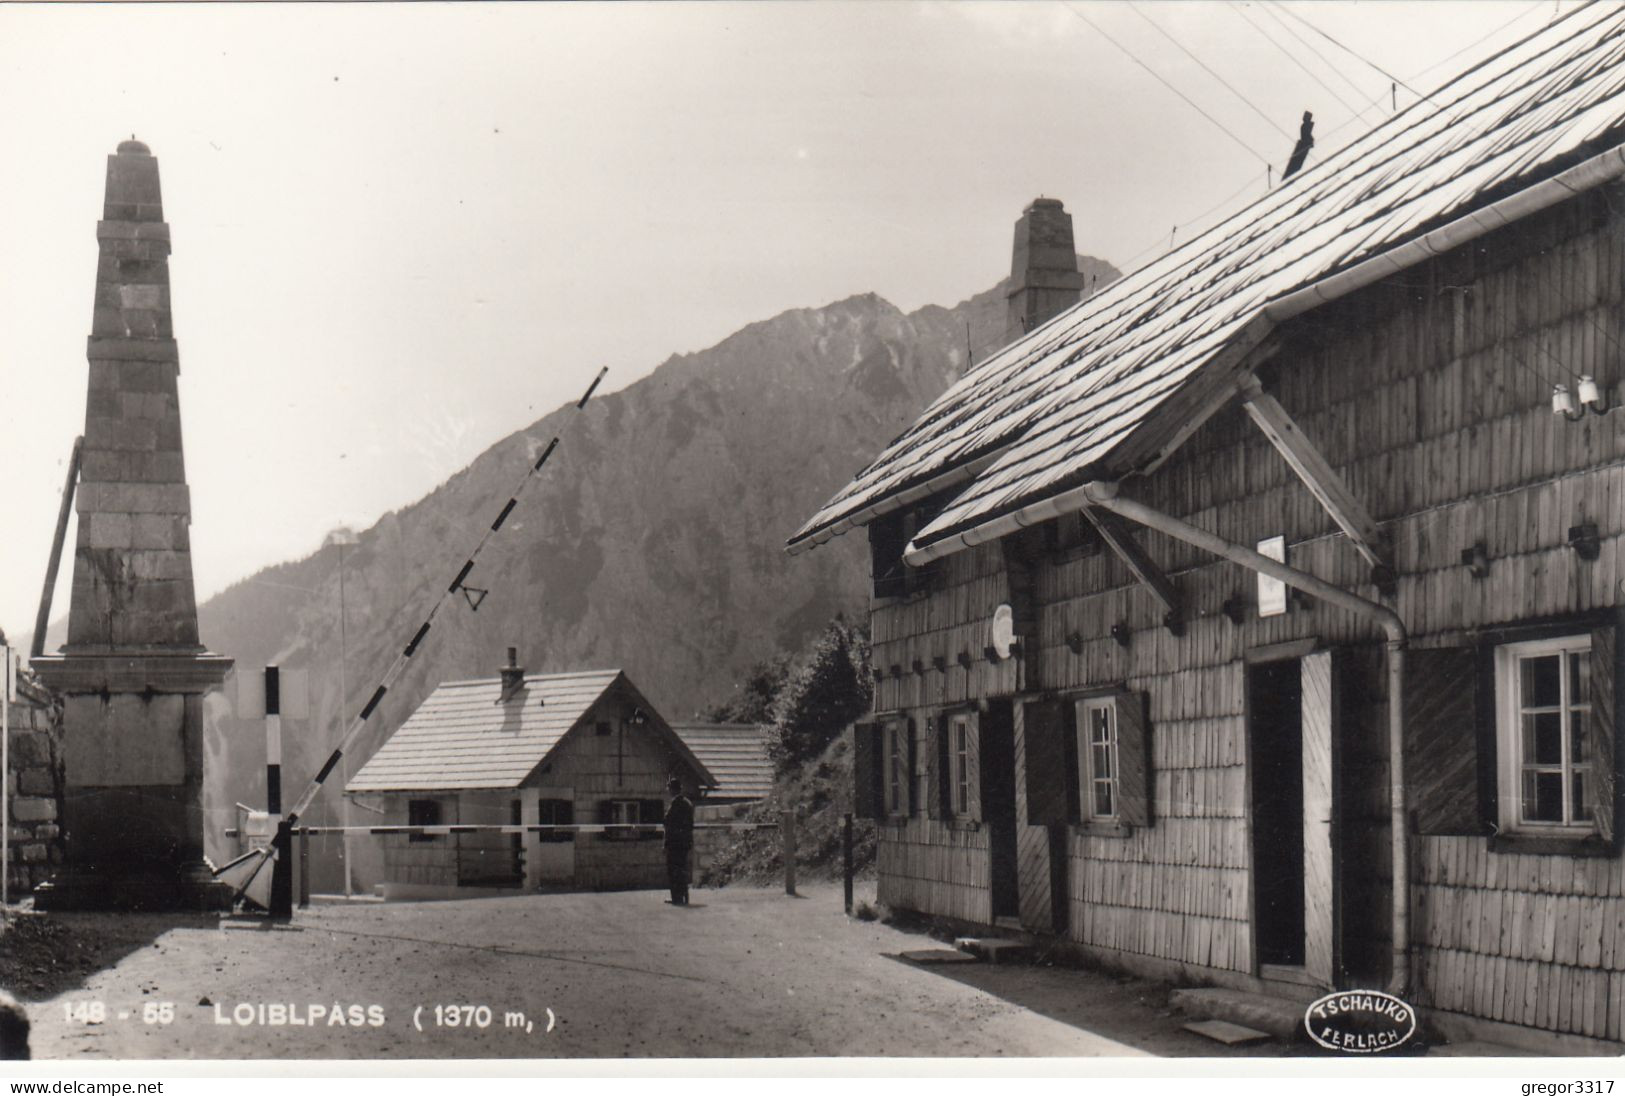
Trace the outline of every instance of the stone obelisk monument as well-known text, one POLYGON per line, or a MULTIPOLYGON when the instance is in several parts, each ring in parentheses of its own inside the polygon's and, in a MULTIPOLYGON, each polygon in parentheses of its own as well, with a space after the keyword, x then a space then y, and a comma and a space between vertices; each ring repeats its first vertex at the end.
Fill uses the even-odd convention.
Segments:
POLYGON ((97 228, 99 251, 92 329, 88 344, 89 378, 67 645, 58 654, 34 660, 35 671, 64 698, 65 869, 35 892, 41 908, 178 909, 210 905, 220 897, 204 862, 203 763, 203 695, 222 681, 232 660, 208 653, 199 640, 189 538, 190 504, 184 469, 168 270, 170 234, 162 212, 157 161, 146 146, 132 138, 108 158, 104 216, 97 228))

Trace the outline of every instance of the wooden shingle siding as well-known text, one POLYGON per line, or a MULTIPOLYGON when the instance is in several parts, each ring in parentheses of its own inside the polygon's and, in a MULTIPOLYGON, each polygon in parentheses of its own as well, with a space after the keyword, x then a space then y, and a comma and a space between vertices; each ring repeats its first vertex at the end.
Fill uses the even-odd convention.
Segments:
POLYGON ((928 912, 979 924, 991 923, 991 891, 988 883, 986 830, 956 830, 950 823, 914 817, 901 825, 881 824, 877 856, 879 877, 878 900, 885 905, 928 912))
MULTIPOLYGON (((627 727, 623 740, 616 734, 594 735, 593 721, 623 714, 608 708, 594 711, 550 756, 550 771, 537 779, 548 785, 574 789, 576 819, 587 822, 599 818, 599 804, 606 800, 662 800, 668 776, 678 768, 677 759, 660 740, 627 727)), ((575 843, 575 887, 586 889, 654 888, 666 884, 663 844, 658 836, 642 839, 614 839, 598 834, 578 834, 575 843)))
POLYGON ((1010 695, 1022 688, 1019 659, 1005 659, 994 665, 985 656, 993 610, 1011 599, 1000 547, 995 544, 950 557, 940 564, 942 585, 928 594, 879 604, 871 614, 873 664, 887 675, 876 683, 876 711, 947 706, 985 695, 1010 695), (970 666, 961 665, 961 652, 970 656, 970 666), (900 668, 901 677, 891 677, 891 666, 900 668), (944 659, 944 669, 937 670, 934 659, 944 659), (916 661, 922 666, 924 673, 913 672, 916 661))
POLYGON ((1464 837, 1431 837, 1416 841, 1415 935, 1423 946, 1423 979, 1427 1004, 1510 1022, 1620 1040, 1625 981, 1625 865, 1618 859, 1485 852, 1483 841, 1464 837), (1510 992, 1509 980, 1529 992, 1510 992))
MULTIPOLYGON (((1625 523, 1625 438, 1618 415, 1566 422, 1550 412, 1551 378, 1589 372, 1617 406, 1625 401, 1625 225, 1609 216, 1604 195, 1584 196, 1291 324, 1266 384, 1389 535, 1398 582, 1394 604, 1418 651, 1473 642, 1473 630, 1592 612, 1620 605, 1625 523), (1567 529, 1587 521, 1598 526, 1602 554, 1588 563, 1567 545, 1567 529), (1489 574, 1475 579, 1460 554, 1482 541, 1489 574)), ((1247 803, 1244 655, 1253 648, 1310 638, 1348 658, 1338 717, 1340 961, 1344 981, 1381 985, 1389 962, 1391 911, 1386 702, 1381 639, 1369 621, 1313 601, 1297 602, 1284 616, 1256 618, 1254 575, 1152 531, 1139 532, 1148 553, 1178 582, 1188 608, 1182 637, 1163 626, 1162 608, 1111 553, 1070 551, 1036 561, 1031 576, 1044 695, 1111 686, 1147 692, 1153 825, 1119 836, 1067 831, 1067 935, 1081 943, 1225 972, 1256 973, 1248 900, 1252 856, 1247 803), (1239 627, 1223 614, 1224 602, 1238 595, 1249 607, 1239 627), (1126 647, 1110 635, 1118 621, 1130 628, 1126 647)), ((1620 1039, 1625 992, 1625 858, 1491 853, 1483 835, 1413 838, 1415 978, 1419 1003, 1556 1031, 1620 1039)), ((1125 494, 1244 544, 1283 534, 1291 565, 1375 600, 1369 568, 1245 416, 1235 408, 1215 416, 1153 475, 1124 482, 1125 494)), ((998 544, 946 556, 937 593, 874 609, 875 664, 889 670, 877 689, 877 711, 906 711, 981 697, 1023 696, 1022 659, 958 669, 957 650, 979 652, 992 609, 1012 596, 998 544), (950 672, 906 672, 946 653, 950 672)), ((973 834, 931 829, 921 820, 882 833, 881 892, 922 911, 957 916, 986 909, 988 863, 973 834), (940 882, 949 864, 971 883, 940 882)), ((1041 870, 1037 827, 1017 831, 1021 871, 1041 870)), ((1022 878, 1023 919, 1038 922, 1039 894, 1022 878)), ((1017 781, 1021 822, 1027 823, 1024 779, 1017 781)))

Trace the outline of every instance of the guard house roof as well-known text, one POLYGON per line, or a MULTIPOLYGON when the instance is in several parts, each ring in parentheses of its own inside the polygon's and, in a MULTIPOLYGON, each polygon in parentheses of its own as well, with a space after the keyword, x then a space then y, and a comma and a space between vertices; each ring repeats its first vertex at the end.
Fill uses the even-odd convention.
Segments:
POLYGON ((648 714, 647 730, 665 740, 705 785, 714 784, 716 780, 619 669, 524 677, 524 688, 506 703, 497 703, 502 691, 500 678, 442 683, 347 783, 346 792, 361 793, 432 790, 512 789, 520 786, 601 699, 618 690, 648 714))
POLYGON ((709 795, 719 799, 765 799, 772 791, 773 766, 767 752, 768 727, 750 724, 704 723, 673 724, 672 729, 715 777, 716 784, 709 795))
POLYGON ((1395 251, 1433 230, 1533 186, 1606 151, 1620 152, 1625 107, 1625 7, 1595 4, 1579 9, 1476 66, 1304 170, 1220 224, 1110 285, 971 369, 789 539, 790 551, 804 549, 926 496, 952 490, 951 501, 909 546, 910 556, 951 550, 949 540, 1092 479, 1114 479, 1148 469, 1206 403, 1195 394, 1274 321, 1266 306, 1325 278, 1395 251))

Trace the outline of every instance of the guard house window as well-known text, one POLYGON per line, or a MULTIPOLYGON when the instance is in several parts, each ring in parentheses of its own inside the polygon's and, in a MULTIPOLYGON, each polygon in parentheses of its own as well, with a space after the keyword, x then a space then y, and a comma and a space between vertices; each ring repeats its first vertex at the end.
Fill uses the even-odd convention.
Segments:
POLYGON ((1115 716, 1116 705, 1112 698, 1082 701, 1078 704, 1079 764, 1081 812, 1085 820, 1114 820, 1119 817, 1118 758, 1117 722, 1115 716))
MULTIPOLYGON (((442 824, 441 804, 436 799, 414 799, 408 801, 408 826, 437 826, 442 824)), ((439 836, 426 834, 411 833, 408 841, 418 843, 439 841, 439 836)))
MULTIPOLYGON (((574 824, 574 805, 572 800, 551 798, 540 800, 538 804, 538 824, 543 825, 569 826, 574 824)), ((542 831, 539 840, 544 843, 573 843, 575 836, 573 831, 542 831)))
MULTIPOLYGON (((636 799, 600 800, 600 824, 618 827, 627 826, 635 826, 643 822, 641 801, 636 799)), ((617 828, 604 831, 603 838, 610 840, 637 840, 638 830, 617 828)))
POLYGON ((949 751, 951 790, 951 812, 955 818, 968 817, 971 813, 970 752, 972 748, 969 716, 959 715, 951 718, 949 722, 949 751))
POLYGON ((1499 694, 1500 819, 1503 830, 1560 835, 1589 834, 1594 828, 1591 805, 1595 797, 1591 788, 1593 748, 1590 739, 1590 694, 1591 639, 1582 635, 1509 644, 1496 649, 1496 675, 1499 694))

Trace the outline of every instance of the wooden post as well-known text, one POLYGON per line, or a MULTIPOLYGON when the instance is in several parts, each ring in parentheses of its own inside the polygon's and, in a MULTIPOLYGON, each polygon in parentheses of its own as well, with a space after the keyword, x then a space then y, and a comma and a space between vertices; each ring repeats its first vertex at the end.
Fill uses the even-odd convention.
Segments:
POLYGON ((298 904, 300 908, 309 908, 310 902, 309 832, 302 827, 298 830, 299 846, 299 899, 298 904))
POLYGON ((845 911, 849 917, 853 912, 854 904, 854 859, 853 836, 853 814, 847 813, 843 820, 843 870, 845 911))
POLYGON ((796 896, 796 814, 794 809, 780 812, 780 827, 785 876, 785 893, 790 896, 796 896))
POLYGON ((81 463, 84 438, 80 436, 75 438, 71 453, 68 472, 62 495, 39 608, 32 643, 31 655, 36 659, 44 654, 51 606, 63 549, 68 520, 71 514, 81 463))
MULTIPOLYGON (((271 817, 280 819, 282 812, 281 775, 280 673, 277 666, 266 666, 264 670, 267 756, 267 809, 271 817)), ((279 823, 273 839, 276 857, 272 864, 272 879, 268 914, 273 919, 291 919, 293 906, 292 882, 293 874, 291 833, 286 825, 279 823)))

